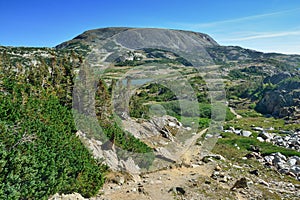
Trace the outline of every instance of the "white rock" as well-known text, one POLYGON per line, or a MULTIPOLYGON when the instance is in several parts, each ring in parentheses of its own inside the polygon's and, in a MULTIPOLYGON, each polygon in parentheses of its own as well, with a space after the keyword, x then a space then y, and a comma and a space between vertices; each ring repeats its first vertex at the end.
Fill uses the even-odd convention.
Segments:
POLYGON ((243 130, 242 132, 242 136, 246 137, 250 137, 252 134, 252 132, 250 131, 243 130))
POLYGON ((265 181, 261 179, 260 180, 259 178, 258 183, 266 186, 269 187, 269 183, 268 183, 265 181))
POLYGON ((261 142, 265 142, 265 140, 261 137, 257 137, 257 140, 261 142))
POLYGON ((273 135, 269 133, 265 132, 262 132, 258 135, 261 137, 266 140, 268 139, 272 139, 273 137, 273 135))
POLYGON ((297 161, 298 160, 294 158, 290 158, 289 160, 288 158, 287 164, 291 166, 292 166, 296 165, 297 161))
POLYGON ((197 164, 196 164, 192 164, 191 167, 193 168, 197 168, 201 166, 197 164))
POLYGON ((236 165, 232 165, 232 167, 239 169, 243 169, 243 167, 236 165))
POLYGON ((190 127, 186 127, 187 132, 188 131, 191 131, 193 129, 190 127))
POLYGON ((275 130, 274 127, 271 127, 267 130, 274 131, 275 130))
POLYGON ((274 156, 265 156, 264 159, 266 162, 271 163, 273 162, 274 156))
POLYGON ((206 134, 205 138, 212 138, 214 136, 211 134, 206 134))
POLYGON ((252 129, 256 131, 262 131, 265 130, 261 127, 253 127, 252 129))
POLYGON ((285 156, 279 152, 275 153, 270 154, 273 155, 276 159, 276 157, 280 158, 285 161, 287 160, 286 157, 287 156, 285 156))
POLYGON ((295 173, 293 174, 299 175, 300 171, 300 167, 298 166, 294 166, 290 168, 290 172, 295 173))
POLYGON ((170 122, 167 124, 171 127, 176 127, 176 124, 174 122, 170 122))

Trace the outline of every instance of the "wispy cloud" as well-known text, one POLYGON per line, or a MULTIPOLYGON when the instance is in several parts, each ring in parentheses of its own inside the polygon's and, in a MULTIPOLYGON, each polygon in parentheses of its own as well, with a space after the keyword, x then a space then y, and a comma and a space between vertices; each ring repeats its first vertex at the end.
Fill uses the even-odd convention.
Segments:
POLYGON ((190 24, 184 23, 186 24, 181 24, 182 26, 186 26, 193 29, 196 29, 208 27, 213 27, 227 24, 232 23, 237 23, 242 22, 259 19, 265 18, 267 17, 278 16, 295 12, 299 12, 300 10, 300 8, 297 8, 288 10, 281 11, 261 14, 249 16, 239 18, 224 20, 212 22, 206 23, 200 23, 190 24))
POLYGON ((237 38, 231 38, 225 40, 229 41, 244 41, 258 39, 264 39, 269 38, 280 37, 293 36, 300 35, 300 30, 295 30, 297 31, 291 31, 279 32, 275 32, 261 33, 250 36, 241 37, 237 38))

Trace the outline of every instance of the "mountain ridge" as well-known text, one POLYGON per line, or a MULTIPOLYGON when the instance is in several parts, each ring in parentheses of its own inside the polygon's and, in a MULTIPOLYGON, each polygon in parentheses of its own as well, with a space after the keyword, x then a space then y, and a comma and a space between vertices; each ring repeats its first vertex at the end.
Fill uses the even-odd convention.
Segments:
POLYGON ((81 34, 68 41, 62 43, 56 46, 55 48, 65 48, 69 46, 71 44, 75 43, 79 40, 87 42, 91 42, 93 39, 98 38, 98 40, 106 39, 126 31, 130 31, 151 32, 151 34, 159 32, 167 31, 170 33, 179 34, 177 33, 182 33, 190 36, 193 35, 197 37, 201 40, 202 38, 204 44, 217 45, 219 45, 214 39, 207 34, 197 32, 182 30, 171 29, 153 28, 141 28, 121 27, 108 27, 106 28, 101 28, 85 31, 81 34))

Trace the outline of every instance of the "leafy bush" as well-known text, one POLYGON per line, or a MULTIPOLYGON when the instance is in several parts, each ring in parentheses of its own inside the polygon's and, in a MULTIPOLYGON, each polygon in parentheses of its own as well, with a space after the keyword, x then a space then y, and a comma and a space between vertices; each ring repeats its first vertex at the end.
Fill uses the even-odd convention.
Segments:
POLYGON ((111 139, 110 140, 114 141, 115 145, 121 149, 118 149, 118 155, 122 158, 126 160, 126 158, 131 157, 134 159, 135 163, 139 165, 139 167, 144 168, 148 168, 152 163, 154 159, 154 154, 152 149, 140 140, 136 138, 131 134, 121 129, 117 123, 113 123, 108 126, 104 127, 104 132, 107 137, 111 139))
POLYGON ((240 70, 236 69, 233 69, 235 70, 231 70, 229 73, 229 76, 234 80, 247 78, 248 76, 240 70))
POLYGON ((21 85, 15 82, 13 87, 6 94, 0 93, 1 102, 0 107, 0 164, 0 199, 47 199, 49 195, 59 192, 67 193, 74 192, 78 192, 87 197, 95 195, 103 184, 104 180, 104 174, 107 168, 98 161, 94 159, 90 153, 76 136, 76 132, 71 111, 62 105, 57 97, 48 94, 44 91, 40 91, 38 96, 32 94, 25 99, 22 95, 27 90, 31 90, 30 85, 21 85))

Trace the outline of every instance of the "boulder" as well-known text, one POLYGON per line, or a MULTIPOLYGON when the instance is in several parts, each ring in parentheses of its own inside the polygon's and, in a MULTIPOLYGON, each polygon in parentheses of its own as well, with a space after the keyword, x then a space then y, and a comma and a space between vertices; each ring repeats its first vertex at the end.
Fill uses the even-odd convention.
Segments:
POLYGON ((293 158, 289 158, 287 162, 287 163, 289 166, 293 166, 297 164, 297 159, 293 158))
POLYGON ((268 140, 269 138, 269 140, 273 138, 273 135, 269 133, 265 132, 261 132, 258 136, 264 139, 264 140, 268 140))
POLYGON ((175 187, 171 188, 168 192, 174 192, 175 194, 184 195, 185 195, 186 191, 181 187, 175 187))
POLYGON ((300 166, 293 166, 290 168, 290 172, 294 173, 295 175, 299 175, 300 173, 300 166))
POLYGON ((265 156, 264 159, 267 163, 273 163, 273 161, 275 157, 270 155, 271 156, 265 156))
POLYGON ((266 186, 269 187, 269 183, 261 179, 260 180, 259 178, 258 183, 266 186))
POLYGON ((255 131, 260 131, 261 132, 265 130, 261 127, 253 127, 252 129, 255 131))
POLYGON ((232 190, 240 188, 247 188, 248 187, 247 180, 245 177, 242 178, 236 181, 232 188, 230 189, 232 190))
POLYGON ((261 137, 257 137, 257 140, 261 142, 265 142, 265 140, 261 137))
POLYGON ((285 161, 287 160, 286 156, 282 154, 279 152, 275 153, 270 154, 276 158, 274 159, 279 158, 285 161))
POLYGON ((259 176, 259 171, 256 169, 249 172, 249 173, 254 175, 259 176))
POLYGON ((243 130, 242 132, 242 136, 246 137, 250 137, 252 134, 252 132, 250 131, 243 130))

